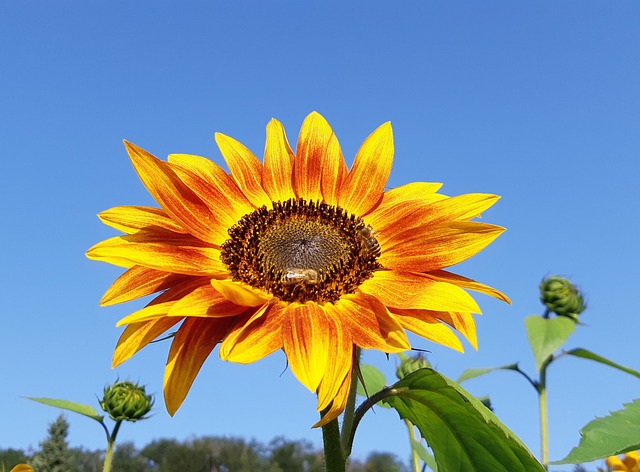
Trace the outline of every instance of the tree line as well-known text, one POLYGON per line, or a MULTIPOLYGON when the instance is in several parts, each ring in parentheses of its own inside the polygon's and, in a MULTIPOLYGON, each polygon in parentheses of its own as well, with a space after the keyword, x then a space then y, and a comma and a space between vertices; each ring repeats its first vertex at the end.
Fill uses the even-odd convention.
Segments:
MULTIPOLYGON (((310 442, 299 440, 290 440, 279 436, 266 444, 253 440, 248 441, 243 438, 206 436, 187 440, 157 439, 138 450, 132 442, 124 442, 117 445, 113 460, 113 471, 119 472, 324 472, 322 451, 314 449, 310 442)), ((104 451, 70 447, 67 441, 69 426, 65 416, 61 415, 49 425, 47 437, 42 441, 37 451, 25 451, 17 449, 0 449, 0 470, 9 470, 18 463, 30 464, 36 472, 102 472, 104 451)), ((408 472, 409 468, 394 454, 383 452, 372 452, 365 461, 352 460, 349 466, 349 472, 408 472)))

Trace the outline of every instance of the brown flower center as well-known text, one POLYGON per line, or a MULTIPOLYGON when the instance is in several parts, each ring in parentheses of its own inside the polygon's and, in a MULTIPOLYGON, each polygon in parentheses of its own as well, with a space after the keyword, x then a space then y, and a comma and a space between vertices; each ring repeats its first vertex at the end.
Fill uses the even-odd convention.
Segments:
POLYGON ((230 238, 222 245, 222 260, 228 267, 233 279, 267 291, 282 300, 290 302, 297 301, 335 302, 344 294, 353 293, 362 282, 371 277, 374 271, 383 267, 376 261, 380 254, 380 248, 372 228, 366 225, 362 219, 336 206, 299 199, 291 199, 284 202, 273 202, 273 209, 269 210, 264 206, 242 217, 229 231, 230 238))

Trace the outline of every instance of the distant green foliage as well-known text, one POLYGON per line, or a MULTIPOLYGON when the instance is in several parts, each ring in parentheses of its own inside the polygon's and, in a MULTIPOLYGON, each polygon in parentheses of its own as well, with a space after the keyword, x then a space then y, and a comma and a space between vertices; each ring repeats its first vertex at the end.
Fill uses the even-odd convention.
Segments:
POLYGON ((69 424, 61 413, 56 420, 50 424, 48 431, 48 436, 44 441, 40 443, 41 449, 35 456, 31 462, 32 467, 38 472, 70 472, 72 464, 72 455, 68 447, 67 439, 69 424))

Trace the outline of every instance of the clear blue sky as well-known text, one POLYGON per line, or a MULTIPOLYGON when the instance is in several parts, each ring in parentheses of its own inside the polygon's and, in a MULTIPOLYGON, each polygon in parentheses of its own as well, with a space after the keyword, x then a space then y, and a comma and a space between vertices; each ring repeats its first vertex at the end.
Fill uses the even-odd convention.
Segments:
MULTIPOLYGON (((154 418, 122 429, 121 438, 142 446, 154 438, 211 435, 235 435, 267 441, 277 435, 310 440, 320 448, 320 432, 309 428, 317 420, 314 397, 296 381, 279 353, 248 367, 221 362, 215 353, 206 363, 187 400, 174 418, 168 417, 161 399, 162 374, 169 344, 154 344, 113 372, 110 367, 112 351, 120 332, 114 322, 141 304, 99 308, 98 301, 120 270, 85 258, 86 248, 116 233, 98 222, 96 212, 121 204, 153 204, 127 159, 121 140, 127 139, 162 157, 174 152, 200 154, 222 162, 213 140, 215 130, 235 137, 261 156, 265 126, 272 116, 283 122, 293 142, 304 117, 314 109, 327 117, 350 160, 361 142, 378 124, 392 120, 397 151, 389 186, 414 181, 442 181, 447 195, 474 192, 496 193, 504 197, 483 219, 509 228, 492 246, 456 270, 501 289, 513 299, 512 307, 478 296, 484 315, 478 319, 480 350, 459 354, 412 337, 414 346, 431 350, 430 361, 444 374, 455 378, 466 368, 502 365, 517 361, 533 375, 534 366, 523 329, 524 316, 541 312, 536 285, 543 276, 558 273, 568 276, 586 291, 589 307, 569 346, 586 348, 638 370, 638 262, 640 150, 640 2, 634 1, 444 2, 440 1, 364 2, 225 1, 177 2, 139 0, 134 2, 10 1, 0 2, 0 175, 2 340, 1 344, 0 447, 35 448, 58 411, 25 400, 20 396, 49 396, 96 404, 95 395, 117 378, 140 381, 159 396, 154 418)), ((551 459, 561 458, 579 441, 578 428, 640 396, 640 380, 587 361, 565 359, 553 365, 549 377, 551 459)), ((475 395, 491 394, 496 413, 537 454, 539 450, 536 395, 529 385, 515 374, 499 373, 464 385, 475 395)), ((393 412, 379 410, 365 418, 356 437, 354 455, 361 458, 374 449, 409 456, 404 428, 393 412)), ((103 431, 85 418, 70 416, 72 446, 104 447, 103 431)), ((366 353, 365 358, 391 376, 396 365, 379 353, 366 353)))

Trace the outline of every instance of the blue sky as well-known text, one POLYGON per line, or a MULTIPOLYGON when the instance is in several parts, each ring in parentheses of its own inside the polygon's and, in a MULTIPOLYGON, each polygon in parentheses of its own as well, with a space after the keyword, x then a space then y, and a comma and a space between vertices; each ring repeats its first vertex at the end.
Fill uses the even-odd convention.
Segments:
MULTIPOLYGON (((585 347, 629 367, 640 368, 637 346, 640 318, 635 298, 638 288, 638 179, 640 175, 640 3, 631 1, 355 2, 231 1, 174 2, 141 0, 134 2, 25 1, 0 3, 0 139, 2 158, 0 213, 3 219, 0 293, 3 325, 0 447, 35 448, 58 411, 26 401, 20 396, 48 396, 96 404, 95 395, 116 378, 138 380, 159 396, 154 418, 122 429, 120 438, 142 446, 154 438, 229 434, 266 441, 280 434, 321 444, 320 432, 309 428, 317 420, 314 397, 296 381, 279 353, 248 367, 224 363, 215 354, 207 361, 187 400, 174 418, 168 417, 161 399, 162 374, 169 344, 155 343, 113 372, 110 367, 112 351, 120 331, 114 323, 141 304, 99 308, 98 299, 121 270, 85 259, 84 250, 115 233, 97 220, 96 212, 121 204, 154 204, 132 169, 121 142, 125 138, 161 157, 173 152, 203 155, 223 163, 212 138, 215 130, 233 136, 261 156, 266 122, 273 117, 283 122, 293 142, 304 116, 315 109, 328 118, 349 161, 362 141, 378 124, 392 120, 396 150, 390 186, 416 181, 441 181, 448 195, 472 192, 496 193, 504 197, 483 219, 509 229, 492 246, 455 270, 497 287, 512 297, 512 307, 478 296, 484 314, 478 318, 479 350, 459 354, 412 337, 414 346, 432 351, 428 358, 443 374, 456 378, 465 368, 494 366, 516 362, 533 374, 534 366, 523 329, 524 316, 541 312, 537 289, 541 277, 556 273, 568 276, 586 292, 589 306, 568 345, 585 347)), ((561 458, 579 441, 578 428, 640 396, 640 380, 589 362, 563 358, 549 372, 550 458, 561 458)), ((529 385, 515 374, 499 373, 464 385, 475 395, 491 394, 496 413, 537 455, 539 449, 536 395, 529 385)), ((355 439, 354 455, 361 458, 374 449, 409 456, 404 428, 393 412, 380 410, 366 417, 355 439)), ((96 449, 104 446, 103 431, 82 417, 71 417, 70 444, 96 449)), ((363 358, 392 376, 396 364, 373 351, 363 358)))

